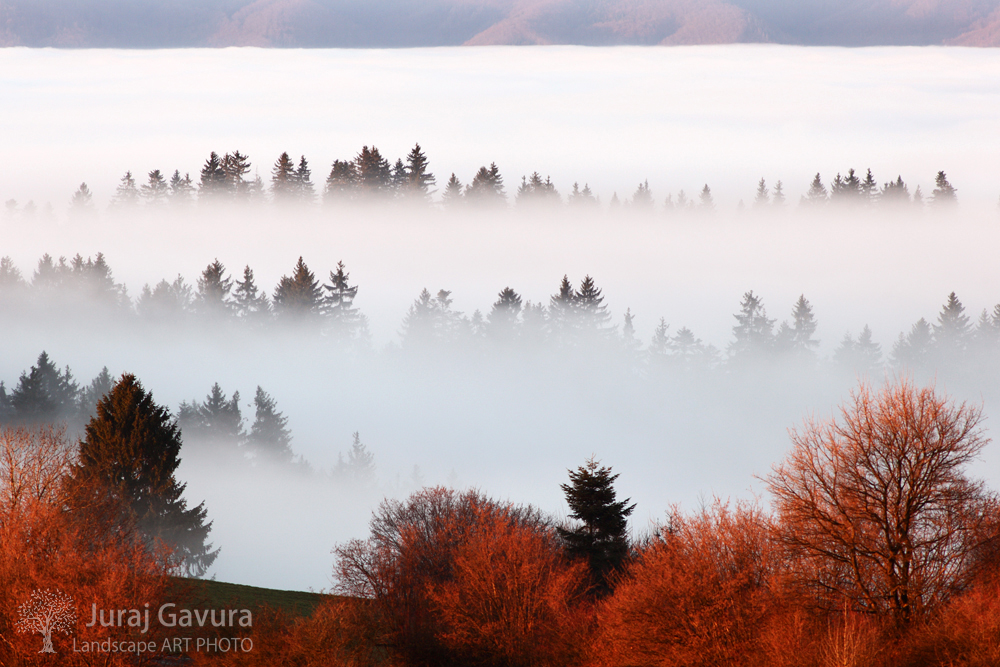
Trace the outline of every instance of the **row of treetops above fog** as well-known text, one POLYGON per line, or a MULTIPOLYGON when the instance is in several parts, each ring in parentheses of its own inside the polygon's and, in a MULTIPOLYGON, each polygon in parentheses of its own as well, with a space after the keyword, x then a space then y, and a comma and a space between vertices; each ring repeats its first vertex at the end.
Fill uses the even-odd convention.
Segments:
MULTIPOLYGON (((103 322, 107 314, 153 324, 227 321, 248 331, 282 326, 307 334, 322 334, 332 344, 354 352, 373 349, 367 318, 354 303, 359 291, 342 261, 329 274, 329 283, 319 281, 300 256, 291 273, 280 279, 271 296, 257 286, 251 267, 244 267, 242 280, 229 276, 224 265, 216 259, 203 270, 194 288, 181 277, 145 287, 133 302, 124 285, 115 282, 105 258, 99 253, 95 259, 54 260, 45 254, 28 282, 9 257, 0 258, 0 301, 8 314, 31 319, 38 313, 55 312, 61 317, 94 317, 103 322)), ((501 290, 487 311, 476 310, 469 316, 454 309, 450 290, 422 290, 404 316, 399 332, 403 348, 474 348, 495 343, 536 347, 620 350, 636 360, 644 354, 652 365, 663 359, 683 360, 683 365, 712 368, 751 358, 815 360, 819 341, 815 337, 817 323, 811 303, 802 295, 793 306, 790 319, 780 323, 768 317, 762 298, 750 291, 742 296, 726 355, 684 326, 672 333, 665 317, 660 317, 647 346, 636 333, 633 312, 626 308, 620 327, 614 324, 602 290, 589 274, 575 287, 566 275, 546 303, 533 303, 509 286, 501 290)), ((928 369, 1000 350, 1000 304, 982 311, 974 324, 956 294, 949 294, 934 324, 922 317, 894 341, 889 361, 894 368, 928 369)), ((835 362, 866 373, 880 371, 885 363, 881 347, 866 324, 856 338, 847 332, 832 355, 835 362)))
MULTIPOLYGON (((145 183, 139 183, 130 170, 124 174, 111 199, 110 209, 119 211, 170 204, 180 206, 198 202, 231 202, 311 205, 322 204, 405 202, 427 204, 433 202, 438 182, 419 143, 404 157, 392 164, 374 147, 365 147, 351 160, 335 160, 323 184, 314 183, 309 163, 303 154, 297 162, 284 152, 273 165, 268 184, 257 174, 251 178, 252 165, 248 157, 236 151, 221 156, 213 151, 201 169, 198 182, 176 169, 169 178, 158 169, 149 172, 145 183)), ((925 203, 940 207, 956 204, 956 189, 949 182, 944 171, 937 172, 933 192, 926 198, 919 184, 913 192, 900 176, 880 185, 869 168, 863 177, 852 168, 843 175, 839 172, 827 188, 818 172, 798 202, 802 207, 817 207, 832 204, 873 208, 923 207, 925 203)), ((447 209, 465 205, 506 207, 509 199, 499 167, 494 163, 480 168, 466 185, 453 172, 447 180, 436 203, 447 209)), ((549 177, 543 179, 537 171, 522 178, 514 194, 514 206, 532 208, 564 205, 599 208, 601 203, 588 184, 575 183, 565 200, 549 177)), ((668 194, 661 204, 665 211, 713 211, 715 206, 711 189, 706 183, 696 195, 690 196, 682 190, 668 194)), ((784 186, 780 179, 771 188, 761 177, 749 208, 760 211, 782 209, 787 204, 784 186)), ((614 192, 609 204, 611 210, 627 208, 633 211, 654 211, 658 206, 647 179, 624 202, 614 192)), ((71 199, 71 211, 79 213, 94 212, 93 196, 88 184, 82 183, 71 199)), ((7 213, 12 215, 19 209, 16 199, 6 201, 7 213)), ((30 201, 20 211, 30 217, 38 207, 30 201)))

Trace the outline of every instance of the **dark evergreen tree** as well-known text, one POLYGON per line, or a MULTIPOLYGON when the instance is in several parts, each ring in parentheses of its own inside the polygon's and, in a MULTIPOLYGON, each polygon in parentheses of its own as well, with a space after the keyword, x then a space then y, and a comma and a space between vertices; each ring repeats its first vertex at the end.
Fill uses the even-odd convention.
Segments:
POLYGON ((807 192, 800 201, 800 205, 815 206, 820 205, 826 202, 828 198, 827 191, 821 180, 820 173, 817 173, 814 178, 807 192))
POLYGON ((237 391, 228 399, 218 383, 214 383, 203 404, 196 401, 181 403, 178 413, 178 423, 188 441, 196 439, 215 447, 232 452, 242 444, 245 436, 241 411, 239 405, 239 392, 237 391))
POLYGON ((577 294, 569 280, 568 275, 564 275, 556 294, 551 296, 548 311, 548 324, 551 332, 557 343, 564 344, 569 342, 577 325, 578 318, 576 304, 577 294))
POLYGON ((79 388, 67 366, 62 373, 50 359, 47 353, 43 351, 28 372, 21 374, 18 384, 9 396, 15 422, 33 424, 51 423, 75 418, 78 412, 79 388))
POLYGON ((75 192, 72 197, 70 202, 71 210, 75 215, 93 213, 92 193, 87 185, 84 181, 75 192))
POLYGON ((491 162, 490 168, 481 167, 465 191, 465 199, 472 203, 493 206, 503 206, 506 202, 506 195, 503 184, 503 179, 496 164, 491 162))
POLYGON ((753 205, 754 209, 761 210, 769 206, 771 202, 769 191, 766 185, 765 179, 761 178, 758 184, 753 205))
POLYGON ((357 175, 357 188, 360 195, 368 199, 385 197, 392 193, 392 171, 388 162, 380 153, 376 147, 364 146, 361 151, 354 159, 354 169, 357 175))
POLYGON ((333 472, 335 479, 357 486, 372 486, 375 482, 375 471, 374 456, 360 440, 359 431, 352 434, 353 441, 351 449, 345 458, 342 453, 338 455, 338 462, 333 472))
POLYGON ((515 204, 519 206, 549 205, 562 203, 561 197, 548 176, 543 182, 539 174, 536 170, 529 179, 524 176, 515 196, 515 204))
POLYGON ((182 276, 178 276, 172 283, 162 280, 151 289, 147 283, 144 287, 136 303, 136 311, 142 317, 148 319, 164 319, 177 320, 192 310, 193 292, 191 286, 187 285, 182 276))
POLYGON ((350 200, 356 192, 358 181, 358 174, 354 163, 349 161, 335 160, 326 181, 326 188, 324 198, 324 203, 331 204, 350 200))
POLYGON ((907 205, 911 203, 909 191, 900 175, 895 182, 890 181, 884 184, 881 192, 878 197, 880 205, 894 207, 901 205, 907 205))
POLYGON ((868 206, 873 206, 877 204, 880 194, 877 182, 874 177, 870 168, 869 168, 864 179, 861 182, 860 186, 863 203, 868 206))
POLYGON ((578 183, 574 182, 572 190, 568 198, 568 203, 573 206, 581 206, 592 207, 599 203, 586 182, 582 190, 579 188, 578 183))
POLYGON ((175 170, 169 182, 169 199, 172 205, 183 205, 189 203, 193 197, 194 189, 190 175, 186 173, 183 178, 180 175, 179 170, 175 170))
POLYGON ((160 541, 173 550, 172 559, 180 563, 189 576, 202 576, 216 559, 219 552, 206 542, 212 523, 205 521, 207 513, 203 503, 189 510, 182 496, 186 486, 176 481, 175 472, 180 462, 181 438, 177 424, 166 409, 156 404, 133 375, 124 374, 97 404, 96 414, 86 426, 84 438, 80 441, 78 459, 65 483, 66 504, 72 514, 86 522, 89 512, 110 506, 123 513, 122 522, 135 524, 143 535, 149 548, 156 549, 160 541))
POLYGON ((442 204, 447 208, 452 208, 461 202, 463 198, 463 187, 461 183, 453 172, 447 183, 444 191, 442 195, 442 204))
POLYGON ((113 380, 106 365, 101 371, 91 382, 79 392, 79 413, 82 419, 82 423, 86 423, 95 416, 97 402, 112 390, 113 380))
POLYGON ((842 178, 840 174, 838 173, 830 190, 830 202, 843 205, 856 205, 862 202, 862 198, 863 194, 860 180, 857 176, 854 169, 850 168, 846 178, 842 178))
POLYGON ((161 204, 167 200, 170 190, 167 182, 158 168, 148 173, 148 182, 140 187, 140 193, 142 197, 148 204, 155 205, 161 204))
POLYGON ((944 171, 939 171, 935 178, 935 188, 932 193, 931 202, 936 207, 950 207, 957 204, 957 190, 950 184, 944 171))
POLYGON ((569 517, 580 523, 574 526, 558 527, 558 533, 564 542, 567 553, 572 557, 586 559, 594 578, 596 593, 603 594, 609 592, 612 584, 612 574, 623 567, 630 555, 630 547, 627 534, 627 518, 634 512, 635 504, 629 505, 629 498, 618 502, 614 485, 619 475, 613 474, 611 468, 600 466, 598 461, 591 457, 584 465, 569 473, 570 483, 560 485, 570 509, 569 517))
POLYGON ((306 204, 311 204, 315 202, 315 189, 311 179, 311 171, 304 155, 302 155, 294 175, 296 201, 306 204))
POLYGON ((213 150, 200 171, 200 180, 198 192, 200 199, 211 200, 220 198, 226 195, 228 191, 225 172, 222 166, 222 158, 213 150))
POLYGON ((406 171, 406 167, 401 158, 398 158, 391 170, 391 184, 390 188, 397 198, 405 198, 408 185, 408 176, 406 171))
POLYGON ((737 323, 733 328, 734 339, 729 348, 730 357, 734 359, 749 360, 758 359, 770 351, 773 341, 773 335, 772 331, 774 320, 767 318, 766 311, 760 298, 756 296, 751 291, 744 294, 740 307, 740 312, 734 315, 737 323))
POLYGON ((275 290, 272 301, 275 312, 280 318, 302 320, 316 317, 322 314, 323 298, 321 286, 300 256, 293 270, 292 276, 283 276, 275 290))
POLYGON ((630 205, 633 210, 644 212, 652 211, 654 204, 654 200, 647 180, 639 184, 630 201, 630 205))
POLYGON ((705 184, 699 196, 699 208, 705 212, 710 212, 715 210, 714 200, 709 186, 705 184))
POLYGON ((253 272, 248 265, 244 268, 243 281, 236 280, 232 303, 235 315, 242 321, 255 324, 260 324, 267 320, 271 312, 270 302, 265 292, 259 291, 254 281, 253 272))
POLYGON ((942 352, 957 352, 963 350, 968 344, 972 329, 970 320, 963 305, 954 291, 948 297, 939 314, 937 322, 933 327, 934 345, 942 352))
POLYGON ((507 341, 512 340, 516 335, 522 309, 522 297, 510 287, 506 287, 499 292, 497 301, 493 303, 491 310, 487 317, 487 329, 489 337, 496 340, 507 341))
POLYGON ((323 284, 324 294, 322 310, 327 319, 327 329, 335 336, 342 339, 355 340, 367 338, 367 319, 353 304, 358 291, 358 286, 349 284, 349 275, 344 264, 341 260, 337 265, 336 271, 330 271, 330 284, 323 284))
POLYGON ((130 171, 127 171, 121 179, 119 184, 111 201, 111 207, 118 209, 125 209, 133 207, 139 203, 140 194, 137 185, 130 171))
POLYGON ((928 366, 930 352, 933 344, 933 334, 932 327, 924 318, 920 318, 911 328, 910 333, 905 335, 901 333, 892 350, 892 361, 896 367, 905 370, 923 370, 928 366))
POLYGON ((580 325, 587 331, 601 333, 607 332, 611 316, 603 302, 604 298, 601 289, 597 287, 595 282, 591 276, 587 275, 581 282, 579 289, 575 293, 573 304, 580 325))
POLYGON ((669 361, 671 349, 669 331, 669 326, 666 321, 662 316, 654 331, 650 344, 647 349, 647 356, 649 364, 655 368, 665 367, 669 361))
POLYGON ((429 163, 418 142, 406 157, 406 190, 409 197, 425 201, 432 193, 431 187, 436 183, 435 177, 428 169, 429 163))
POLYGON ((291 433, 287 426, 287 418, 277 408, 276 401, 258 385, 254 398, 255 418, 246 440, 247 448, 255 460, 276 463, 290 463, 293 457, 291 446, 291 433))
POLYGON ((288 203, 296 201, 298 186, 295 165, 287 152, 283 152, 273 166, 271 180, 271 190, 272 198, 275 203, 288 203))
POLYGON ((815 348, 819 347, 819 341, 813 338, 817 326, 810 303, 801 294, 792 311, 793 320, 791 328, 792 335, 791 337, 793 349, 799 354, 807 354, 813 357, 815 348))
POLYGON ((216 259, 203 270, 198 280, 197 291, 194 302, 195 309, 199 314, 212 317, 222 317, 230 314, 232 309, 230 294, 232 290, 233 280, 225 275, 226 269, 220 260, 216 259))
POLYGON ((238 200, 245 201, 249 200, 252 182, 245 178, 251 168, 248 156, 242 154, 237 150, 224 156, 221 162, 221 168, 224 188, 228 195, 238 200))

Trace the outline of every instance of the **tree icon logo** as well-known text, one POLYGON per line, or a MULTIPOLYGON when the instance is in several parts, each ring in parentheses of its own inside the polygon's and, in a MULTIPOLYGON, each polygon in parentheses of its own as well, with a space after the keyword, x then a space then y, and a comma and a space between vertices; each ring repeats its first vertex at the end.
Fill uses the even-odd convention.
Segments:
POLYGON ((40 653, 55 653, 52 642, 52 632, 72 633, 77 617, 76 611, 72 597, 58 590, 55 591, 36 589, 28 600, 18 608, 19 619, 15 626, 17 632, 40 633, 43 637, 43 646, 40 653))

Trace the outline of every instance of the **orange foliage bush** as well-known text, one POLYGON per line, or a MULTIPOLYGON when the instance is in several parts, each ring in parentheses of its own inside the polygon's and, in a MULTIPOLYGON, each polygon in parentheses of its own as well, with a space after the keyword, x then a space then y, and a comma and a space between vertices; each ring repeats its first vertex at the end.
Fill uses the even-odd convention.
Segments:
POLYGON ((753 664, 762 647, 760 634, 766 623, 772 594, 768 583, 777 565, 769 542, 767 519, 755 505, 739 504, 734 508, 718 502, 690 518, 674 513, 670 521, 642 551, 618 583, 614 593, 602 605, 598 613, 599 632, 594 644, 593 664, 622 667, 631 665, 696 666, 753 664))
MULTIPOLYGON (((59 590, 73 598, 78 618, 70 637, 56 640, 59 664, 70 665, 95 663, 94 656, 72 652, 72 641, 129 640, 156 641, 158 637, 153 626, 145 636, 130 628, 87 628, 93 603, 100 609, 145 609, 146 602, 155 611, 166 587, 168 568, 164 554, 150 554, 125 526, 107 523, 98 512, 89 514, 83 521, 66 513, 60 500, 60 483, 73 456, 60 431, 49 429, 0 429, 0 665, 32 665, 43 661, 38 651, 42 641, 41 636, 14 632, 20 606, 37 589, 59 590)), ((137 664, 136 656, 120 655, 102 656, 96 662, 103 664, 137 664)))
POLYGON ((535 510, 492 500, 475 491, 458 492, 440 487, 418 491, 404 502, 386 500, 371 520, 371 535, 367 541, 353 541, 336 549, 339 591, 371 600, 380 643, 389 648, 392 659, 408 665, 446 665, 497 664, 494 650, 512 660, 529 660, 526 664, 551 664, 566 652, 555 635, 574 626, 570 611, 582 572, 563 563, 557 553, 553 527, 535 510), (549 662, 531 662, 524 651, 534 641, 534 654, 549 662), (547 638, 554 642, 549 648, 539 642, 547 638))
POLYGON ((459 656, 463 664, 516 667, 579 664, 581 632, 586 620, 581 608, 588 570, 585 562, 567 563, 553 531, 513 523, 502 516, 487 515, 479 521, 479 529, 456 549, 452 579, 431 586, 430 596, 433 608, 441 623, 440 637, 442 642, 459 656))

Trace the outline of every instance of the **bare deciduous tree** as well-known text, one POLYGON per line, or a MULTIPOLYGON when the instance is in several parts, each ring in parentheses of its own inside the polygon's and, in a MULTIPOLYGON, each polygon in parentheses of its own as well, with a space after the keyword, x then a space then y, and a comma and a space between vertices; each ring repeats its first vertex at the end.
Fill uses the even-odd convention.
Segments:
POLYGON ((859 611, 891 615, 904 624, 964 588, 975 574, 978 553, 987 541, 997 539, 993 521, 998 501, 982 484, 969 479, 964 471, 988 442, 980 428, 981 409, 964 403, 956 404, 937 395, 932 387, 918 388, 903 379, 889 384, 878 392, 863 384, 841 410, 841 419, 824 422, 807 421, 802 431, 791 431, 793 451, 765 480, 773 497, 780 522, 779 540, 789 549, 796 579, 812 589, 818 601, 835 609, 846 602, 859 611))

